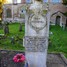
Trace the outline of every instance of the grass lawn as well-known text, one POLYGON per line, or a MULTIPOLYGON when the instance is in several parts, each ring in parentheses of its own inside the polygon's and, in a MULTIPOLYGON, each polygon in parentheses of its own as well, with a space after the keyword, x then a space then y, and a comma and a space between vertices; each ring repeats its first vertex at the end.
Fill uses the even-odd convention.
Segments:
POLYGON ((51 26, 50 29, 51 32, 53 32, 53 35, 50 35, 50 43, 48 48, 48 52, 62 52, 67 58, 67 29, 65 30, 64 31, 61 27, 57 26, 51 26))
MULTIPOLYGON (((0 40, 0 49, 4 49, 15 50, 23 50, 24 51, 23 43, 23 39, 25 30, 24 28, 25 28, 24 24, 22 24, 23 28, 22 26, 22 32, 19 32, 19 24, 17 23, 13 24, 11 24, 9 25, 9 29, 10 33, 7 35, 5 36, 8 36, 4 39, 0 40), (11 44, 11 37, 14 37, 15 39, 15 44, 11 44), (19 38, 18 39, 18 37, 19 37, 19 38)), ((50 29, 51 33, 52 31, 53 33, 54 34, 50 35, 50 43, 48 48, 48 52, 62 52, 67 58, 67 30, 63 30, 61 27, 57 26, 51 26, 50 29)), ((2 28, 1 30, 0 28, 0 34, 3 34, 4 33, 2 28)))
MULTIPOLYGON (((10 24, 9 27, 9 31, 10 33, 5 36, 8 36, 4 39, 0 40, 0 49, 4 49, 15 50, 24 50, 23 43, 23 38, 25 30, 25 27, 23 23, 22 26, 22 32, 19 32, 19 28, 20 24, 18 23, 14 24, 16 23, 12 24, 10 24), (14 37, 15 39, 15 44, 11 44, 11 37, 14 37), (22 47, 23 47, 23 48, 22 49, 22 47)), ((0 29, 0 34, 4 34, 4 33, 3 29, 0 29)))

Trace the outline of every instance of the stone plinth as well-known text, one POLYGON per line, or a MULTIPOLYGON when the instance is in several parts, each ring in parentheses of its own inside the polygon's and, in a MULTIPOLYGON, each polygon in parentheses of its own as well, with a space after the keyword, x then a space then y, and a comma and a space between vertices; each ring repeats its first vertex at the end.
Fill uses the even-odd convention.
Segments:
POLYGON ((45 53, 46 55, 46 51, 44 52, 26 52, 26 58, 30 67, 46 67, 46 58, 45 60, 46 56, 45 53))
POLYGON ((36 37, 30 36, 26 36, 24 39, 24 46, 26 50, 25 52, 26 60, 27 60, 29 65, 31 66, 29 67, 46 67, 46 62, 47 50, 47 46, 48 48, 47 43, 47 39, 48 41, 47 37, 36 37), (41 62, 41 60, 42 60, 42 61, 41 62))
POLYGON ((62 53, 49 53, 47 59, 47 67, 67 67, 67 60, 62 53))

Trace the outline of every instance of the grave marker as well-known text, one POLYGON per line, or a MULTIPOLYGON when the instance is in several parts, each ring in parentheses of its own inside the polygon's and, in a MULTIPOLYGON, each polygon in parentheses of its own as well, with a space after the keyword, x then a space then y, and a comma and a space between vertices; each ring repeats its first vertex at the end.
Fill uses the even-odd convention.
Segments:
POLYGON ((46 14, 43 14, 43 7, 42 9, 43 6, 41 2, 39 1, 33 1, 33 5, 32 3, 27 11, 28 11, 26 14, 25 21, 26 19, 25 24, 25 34, 24 41, 23 41, 26 52, 25 50, 26 55, 25 53, 26 57, 26 61, 27 60, 30 67, 46 67, 47 52, 48 44, 49 30, 49 21, 50 19, 49 12, 47 9, 46 12, 47 10, 46 14), (27 13, 30 12, 32 13, 27 13))

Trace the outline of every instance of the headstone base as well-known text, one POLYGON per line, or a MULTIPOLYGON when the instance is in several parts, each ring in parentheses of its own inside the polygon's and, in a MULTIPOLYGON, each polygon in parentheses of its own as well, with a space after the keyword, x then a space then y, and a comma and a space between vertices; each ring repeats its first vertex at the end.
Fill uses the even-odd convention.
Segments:
POLYGON ((45 59, 47 55, 44 55, 48 53, 43 52, 26 52, 26 59, 29 65, 29 67, 46 67, 46 59, 45 59))

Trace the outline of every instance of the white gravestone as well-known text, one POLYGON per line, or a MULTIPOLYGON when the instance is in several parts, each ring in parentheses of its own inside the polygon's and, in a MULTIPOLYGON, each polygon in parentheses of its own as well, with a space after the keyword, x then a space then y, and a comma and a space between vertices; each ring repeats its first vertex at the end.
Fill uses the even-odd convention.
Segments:
POLYGON ((25 21, 26 19, 25 26, 25 33, 24 42, 24 46, 26 51, 24 52, 27 54, 25 54, 27 62, 28 62, 29 66, 30 67, 46 67, 47 52, 48 44, 48 38, 49 28, 48 30, 49 26, 48 27, 49 23, 47 22, 48 20, 47 19, 47 15, 45 14, 44 16, 42 13, 42 6, 41 2, 35 1, 30 7, 29 9, 33 11, 33 13, 31 15, 27 14, 26 13, 26 17, 25 21))

